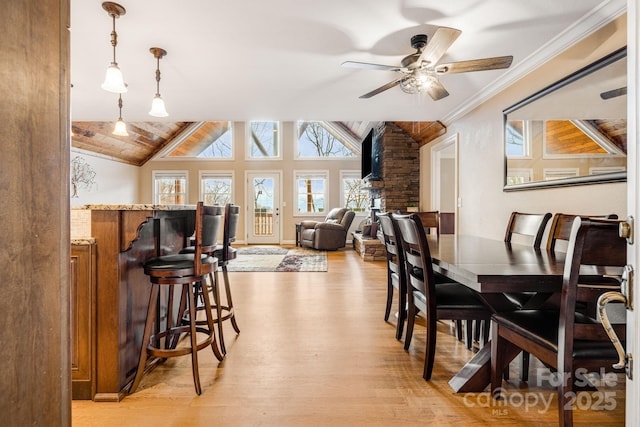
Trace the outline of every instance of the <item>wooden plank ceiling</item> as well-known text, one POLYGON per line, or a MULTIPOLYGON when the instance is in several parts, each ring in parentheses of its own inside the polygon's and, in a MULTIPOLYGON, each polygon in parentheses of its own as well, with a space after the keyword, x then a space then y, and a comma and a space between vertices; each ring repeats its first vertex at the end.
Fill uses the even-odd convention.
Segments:
MULTIPOLYGON (((72 125, 72 147, 123 163, 138 166, 142 166, 165 148, 175 144, 179 138, 179 142, 168 156, 196 156, 221 134, 226 130, 227 122, 127 122, 127 129, 130 136, 117 136, 112 134, 114 122, 84 122, 74 121, 72 125)), ((447 129, 439 122, 394 122, 422 146, 431 140, 444 133, 447 129)), ((360 125, 354 122, 348 122, 344 125, 359 135, 363 132, 360 125)))

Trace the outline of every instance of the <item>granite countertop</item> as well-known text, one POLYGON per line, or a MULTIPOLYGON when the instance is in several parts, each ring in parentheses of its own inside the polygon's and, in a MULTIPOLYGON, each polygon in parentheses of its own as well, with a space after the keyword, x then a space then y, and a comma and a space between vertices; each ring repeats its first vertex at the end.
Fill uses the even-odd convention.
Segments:
POLYGON ((72 238, 71 241, 71 245, 87 245, 94 244, 95 242, 95 238, 91 237, 86 237, 84 238, 72 238))
POLYGON ((146 204, 88 204, 78 208, 78 209, 93 210, 132 210, 130 211, 139 210, 154 210, 159 211, 164 210, 168 211, 173 210, 195 210, 197 205, 168 205, 146 204))

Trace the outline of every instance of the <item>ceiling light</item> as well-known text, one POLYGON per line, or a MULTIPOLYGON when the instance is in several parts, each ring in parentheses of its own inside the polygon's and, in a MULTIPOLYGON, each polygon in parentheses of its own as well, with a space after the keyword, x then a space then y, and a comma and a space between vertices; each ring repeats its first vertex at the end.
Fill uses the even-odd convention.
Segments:
POLYGON ((119 111, 119 117, 115 124, 115 125, 114 129, 112 133, 113 135, 122 136, 129 136, 124 120, 122 118, 122 114, 121 114, 123 102, 122 104, 122 97, 120 94, 118 103, 119 111))
POLYGON ((165 104, 160 94, 159 88, 161 77, 159 66, 160 58, 164 57, 168 53, 164 49, 156 47, 152 47, 149 51, 153 54, 157 61, 156 76, 156 80, 157 86, 156 93, 153 99, 151 109, 148 113, 152 116, 159 117, 167 117, 168 115, 167 110, 166 112, 165 104))
POLYGON ((403 78, 400 82, 400 86, 402 90, 406 93, 411 94, 415 94, 422 93, 428 90, 432 83, 437 78, 427 70, 423 69, 418 69, 409 75, 403 78))
POLYGON ((117 93, 125 93, 127 90, 122 73, 116 61, 117 34, 115 28, 115 19, 118 18, 126 13, 126 9, 117 3, 109 2, 102 3, 103 9, 112 17, 113 23, 113 28, 111 34, 111 44, 113 48, 113 60, 106 71, 105 79, 101 87, 107 91, 117 93))

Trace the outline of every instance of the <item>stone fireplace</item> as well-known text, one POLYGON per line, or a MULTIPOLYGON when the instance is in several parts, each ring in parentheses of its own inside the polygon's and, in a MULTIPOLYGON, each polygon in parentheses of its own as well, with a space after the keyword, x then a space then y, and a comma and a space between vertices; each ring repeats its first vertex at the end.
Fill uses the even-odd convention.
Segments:
MULTIPOLYGON (((377 213, 389 211, 394 212, 406 212, 407 207, 411 204, 418 206, 419 200, 420 169, 419 144, 393 123, 381 123, 375 131, 382 132, 381 168, 380 175, 381 179, 367 181, 372 200, 370 222, 375 222, 377 213)), ((353 242, 354 248, 361 256, 364 261, 382 261, 386 259, 386 251, 383 243, 381 230, 377 229, 377 236, 354 235, 353 242)))
POLYGON ((381 124, 377 130, 382 133, 382 143, 381 180, 367 182, 371 193, 373 203, 372 210, 387 211, 406 211, 407 206, 411 204, 418 206, 419 201, 420 169, 419 144, 405 133, 401 128, 390 122, 381 124))

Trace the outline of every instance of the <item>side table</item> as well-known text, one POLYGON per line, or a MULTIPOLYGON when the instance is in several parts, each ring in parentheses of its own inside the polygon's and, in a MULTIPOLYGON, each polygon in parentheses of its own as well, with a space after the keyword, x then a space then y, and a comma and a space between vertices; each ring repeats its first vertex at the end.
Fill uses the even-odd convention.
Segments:
POLYGON ((299 246, 301 246, 301 223, 296 223, 295 226, 296 227, 295 242, 296 247, 299 246))

